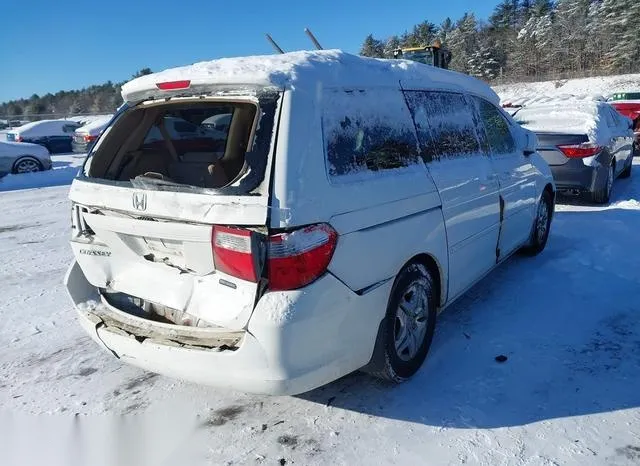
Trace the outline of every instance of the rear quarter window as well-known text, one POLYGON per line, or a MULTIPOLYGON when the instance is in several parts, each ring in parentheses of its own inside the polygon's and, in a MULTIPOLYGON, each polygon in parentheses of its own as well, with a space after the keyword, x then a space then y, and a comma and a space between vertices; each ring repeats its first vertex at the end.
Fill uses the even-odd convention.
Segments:
POLYGON ((363 90, 331 90, 326 92, 323 101, 323 119, 324 141, 328 174, 331 181, 339 183, 362 180, 372 177, 390 175, 399 170, 409 169, 419 163, 419 149, 410 115, 400 91, 386 90, 367 91, 363 90))
POLYGON ((425 162, 457 158, 481 154, 480 146, 473 109, 463 94, 458 93, 434 91, 406 91, 405 95, 415 123, 425 162))
POLYGON ((515 152, 516 148, 514 139, 510 130, 510 126, 506 119, 500 110, 492 104, 483 99, 474 96, 472 97, 480 120, 480 139, 483 143, 483 148, 493 154, 507 154, 515 152), (486 144, 484 141, 486 137, 486 144))

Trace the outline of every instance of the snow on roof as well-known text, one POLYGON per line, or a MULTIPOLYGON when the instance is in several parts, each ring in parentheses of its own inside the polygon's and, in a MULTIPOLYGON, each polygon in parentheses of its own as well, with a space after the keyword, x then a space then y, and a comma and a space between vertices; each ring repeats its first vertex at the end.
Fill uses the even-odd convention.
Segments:
POLYGON ((535 132, 546 132, 572 134, 586 134, 590 140, 596 142, 608 137, 609 131, 607 122, 602 120, 601 107, 609 104, 595 101, 571 100, 561 100, 553 102, 546 102, 542 104, 535 104, 524 107, 515 114, 514 119, 524 127, 535 132))
POLYGON ((70 120, 56 119, 54 120, 43 120, 27 123, 21 126, 12 129, 11 132, 17 134, 23 134, 27 133, 30 135, 51 135, 64 134, 62 131, 62 127, 66 124, 72 124, 77 125, 77 122, 70 120))
POLYGON ((76 129, 75 133, 85 133, 91 135, 98 135, 106 126, 112 118, 112 115, 106 115, 97 117, 92 120, 80 128, 76 129))
POLYGON ((320 50, 318 51, 300 51, 283 54, 230 58, 224 58, 171 69, 140 77, 125 84, 122 88, 122 95, 125 101, 137 101, 159 94, 155 83, 185 80, 191 80, 191 86, 238 86, 315 89, 319 82, 326 87, 370 87, 399 86, 399 81, 414 88, 431 86, 441 88, 458 89, 463 88, 468 91, 484 97, 497 104, 499 99, 489 86, 479 80, 466 75, 406 60, 391 60, 370 58, 353 55, 337 50, 320 50))

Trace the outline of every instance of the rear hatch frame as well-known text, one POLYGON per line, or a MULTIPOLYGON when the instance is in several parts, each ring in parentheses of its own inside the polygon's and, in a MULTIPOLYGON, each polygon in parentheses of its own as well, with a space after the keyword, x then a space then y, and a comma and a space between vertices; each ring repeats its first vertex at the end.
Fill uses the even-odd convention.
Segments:
MULTIPOLYGON (((255 188, 242 195, 237 188, 210 189, 184 185, 147 184, 134 186, 133 183, 89 177, 92 159, 108 137, 113 124, 129 110, 142 103, 123 105, 89 154, 82 169, 72 185, 69 196, 73 204, 72 217, 72 247, 75 257, 87 280, 98 290, 121 293, 182 312, 207 324, 234 331, 246 328, 256 303, 264 288, 264 280, 253 283, 225 274, 215 267, 212 250, 212 232, 215 225, 244 227, 266 234, 270 216, 271 183, 279 123, 285 94, 282 89, 275 92, 271 89, 261 95, 257 93, 249 95, 237 91, 231 95, 183 96, 156 101, 151 105, 160 105, 177 98, 182 102, 210 100, 211 102, 249 100, 258 106, 258 120, 253 131, 269 132, 263 176, 255 188), (149 260, 151 240, 156 243, 155 253, 166 254, 168 261, 149 260), (261 104, 265 98, 274 100, 273 112, 268 116, 261 104), (171 263, 175 260, 182 260, 181 264, 171 263)), ((256 138, 250 149, 255 150, 256 138)))

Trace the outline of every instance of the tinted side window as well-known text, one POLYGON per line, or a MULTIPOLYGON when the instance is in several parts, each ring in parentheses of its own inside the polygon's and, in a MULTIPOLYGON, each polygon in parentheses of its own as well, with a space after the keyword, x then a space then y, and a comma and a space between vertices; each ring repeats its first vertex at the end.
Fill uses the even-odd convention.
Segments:
POLYGON ((68 124, 63 126, 63 132, 69 133, 73 133, 80 126, 68 124))
POLYGON ((516 152, 515 142, 509 128, 509 124, 500 111, 492 104, 480 98, 472 97, 475 103, 485 132, 489 150, 494 154, 506 154, 516 152))
POLYGON ((416 127, 422 148, 425 161, 460 157, 472 155, 479 155, 481 151, 476 131, 476 124, 474 120, 472 108, 462 94, 447 92, 415 91, 407 91, 405 93, 416 127))
POLYGON ((356 174, 364 174, 407 167, 418 162, 418 146, 411 118, 401 93, 397 91, 378 90, 374 91, 352 91, 336 90, 326 92, 324 98, 323 120, 324 139, 329 175, 333 177, 356 174))

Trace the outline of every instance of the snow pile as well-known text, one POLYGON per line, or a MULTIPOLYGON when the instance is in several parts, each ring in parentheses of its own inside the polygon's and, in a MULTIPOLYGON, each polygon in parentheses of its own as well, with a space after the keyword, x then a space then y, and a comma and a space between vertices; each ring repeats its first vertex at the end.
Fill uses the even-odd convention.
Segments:
POLYGON ((93 135, 99 135, 106 127, 112 118, 112 115, 106 115, 104 116, 96 117, 91 121, 76 130, 75 132, 84 134, 93 135))
POLYGON ((551 100, 604 100, 615 92, 628 92, 640 90, 640 74, 629 74, 625 75, 566 80, 529 83, 519 83, 494 86, 493 88, 500 97, 502 104, 527 105, 534 103, 540 103, 551 100))
POLYGON ((125 101, 137 100, 158 92, 156 83, 189 80, 192 88, 214 84, 220 86, 225 85, 240 86, 247 85, 261 87, 303 87, 313 91, 320 82, 326 87, 339 86, 367 87, 374 86, 388 86, 397 88, 400 80, 426 85, 430 83, 443 85, 454 88, 464 87, 497 103, 497 96, 485 83, 469 76, 406 60, 391 60, 368 58, 350 54, 337 50, 321 50, 319 51, 300 51, 283 54, 219 59, 171 69, 137 78, 125 84, 122 88, 122 95, 125 101))

